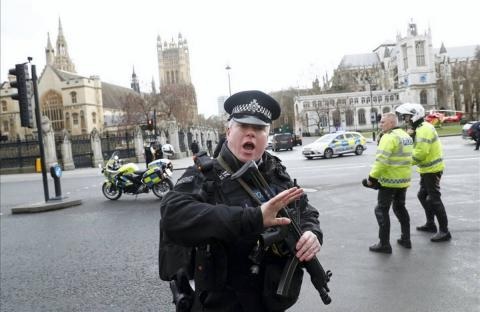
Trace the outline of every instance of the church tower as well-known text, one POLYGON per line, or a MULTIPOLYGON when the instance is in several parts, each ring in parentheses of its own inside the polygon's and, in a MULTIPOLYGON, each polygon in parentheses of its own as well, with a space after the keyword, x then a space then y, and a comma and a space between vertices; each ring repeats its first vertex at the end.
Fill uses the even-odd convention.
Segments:
POLYGON ((183 38, 181 34, 178 34, 177 42, 173 38, 169 44, 166 40, 162 43, 160 36, 157 36, 157 51, 159 71, 160 87, 160 93, 164 95, 166 103, 179 123, 183 126, 195 124, 198 118, 198 113, 195 89, 191 82, 189 51, 187 40, 183 38))
POLYGON ((47 47, 45 48, 46 58, 46 64, 48 65, 52 65, 54 64, 54 60, 55 58, 53 46, 52 46, 49 33, 47 33, 48 37, 47 42, 47 47))
POLYGON ((427 109, 433 109, 438 105, 437 101, 436 84, 435 61, 430 28, 423 34, 419 33, 416 24, 412 21, 408 26, 407 35, 403 38, 398 34, 396 44, 398 48, 399 52, 397 56, 397 62, 399 87, 405 90, 401 99, 402 102, 407 102, 420 103, 427 109))
POLYGON ((61 21, 59 17, 59 27, 57 40, 56 45, 56 53, 54 63, 54 67, 60 70, 69 72, 76 73, 74 65, 68 53, 68 48, 66 40, 64 36, 61 21))
POLYGON ((139 82, 137 78, 137 76, 135 72, 134 67, 133 68, 132 79, 131 83, 131 87, 135 92, 140 93, 140 89, 139 82))

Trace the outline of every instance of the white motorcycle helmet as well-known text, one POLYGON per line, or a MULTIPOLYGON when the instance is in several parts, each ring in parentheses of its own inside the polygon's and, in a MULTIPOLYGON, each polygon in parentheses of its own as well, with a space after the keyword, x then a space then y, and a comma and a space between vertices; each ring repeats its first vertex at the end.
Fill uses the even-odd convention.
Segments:
POLYGON ((175 152, 173 146, 170 144, 165 144, 163 145, 162 146, 162 151, 164 156, 171 157, 173 156, 175 152))
POLYGON ((410 121, 415 122, 425 117, 425 110, 421 104, 411 103, 406 103, 402 104, 396 108, 396 112, 402 116, 405 115, 410 115, 412 120, 410 121))

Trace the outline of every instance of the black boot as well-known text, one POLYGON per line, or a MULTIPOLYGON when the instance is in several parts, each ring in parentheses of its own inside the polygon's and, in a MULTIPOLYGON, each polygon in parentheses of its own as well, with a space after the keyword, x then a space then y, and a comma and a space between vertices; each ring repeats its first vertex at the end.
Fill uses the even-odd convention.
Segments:
POLYGON ((390 244, 383 244, 379 242, 379 243, 373 245, 369 247, 369 250, 373 252, 383 253, 390 254, 392 253, 392 248, 390 244))
POLYGON ((435 224, 436 223, 428 223, 428 221, 425 225, 419 226, 415 228, 419 231, 426 232, 435 233, 437 232, 437 228, 435 224))
POLYGON ((411 240, 409 239, 403 238, 401 238, 397 240, 397 243, 405 248, 410 249, 412 248, 411 240))
POLYGON ((449 231, 445 232, 440 231, 435 235, 431 238, 432 243, 433 242, 443 242, 448 241, 451 239, 451 235, 449 231))

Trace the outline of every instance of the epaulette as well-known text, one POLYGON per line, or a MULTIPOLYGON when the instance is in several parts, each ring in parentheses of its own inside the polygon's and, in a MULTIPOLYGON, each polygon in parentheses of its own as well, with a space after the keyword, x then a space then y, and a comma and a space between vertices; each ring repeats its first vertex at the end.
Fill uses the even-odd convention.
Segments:
POLYGON ((213 167, 214 162, 212 158, 208 155, 206 151, 201 151, 193 156, 193 159, 195 166, 200 172, 205 173, 211 170, 213 167))

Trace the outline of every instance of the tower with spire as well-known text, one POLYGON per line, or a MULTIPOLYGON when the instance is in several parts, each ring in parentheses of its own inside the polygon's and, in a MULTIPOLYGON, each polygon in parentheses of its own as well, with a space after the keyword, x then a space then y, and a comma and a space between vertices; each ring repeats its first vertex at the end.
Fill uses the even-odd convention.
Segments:
POLYGON ((133 69, 131 84, 131 87, 135 92, 140 93, 140 90, 139 81, 135 72, 134 66, 133 69))
MULTIPOLYGON (((76 73, 75 66, 72 61, 69 55, 67 43, 64 35, 62 25, 59 17, 59 26, 57 39, 56 44, 56 52, 53 63, 54 67, 60 70, 69 72, 76 73)), ((49 37, 46 50, 51 46, 50 38, 49 37)), ((46 51, 47 54, 47 63, 48 65, 49 52, 46 51)))
POLYGON ((53 65, 55 60, 54 48, 53 47, 51 43, 50 36, 48 32, 47 35, 48 36, 47 43, 47 47, 45 48, 46 58, 46 64, 49 65, 53 65))
POLYGON ((187 40, 179 33, 176 42, 173 37, 169 43, 166 41, 162 42, 161 36, 157 35, 157 50, 160 88, 160 92, 167 98, 175 99, 175 103, 167 103, 171 108, 173 114, 180 124, 186 126, 190 124, 195 124, 198 119, 198 113, 195 89, 191 81, 189 51, 187 40))

